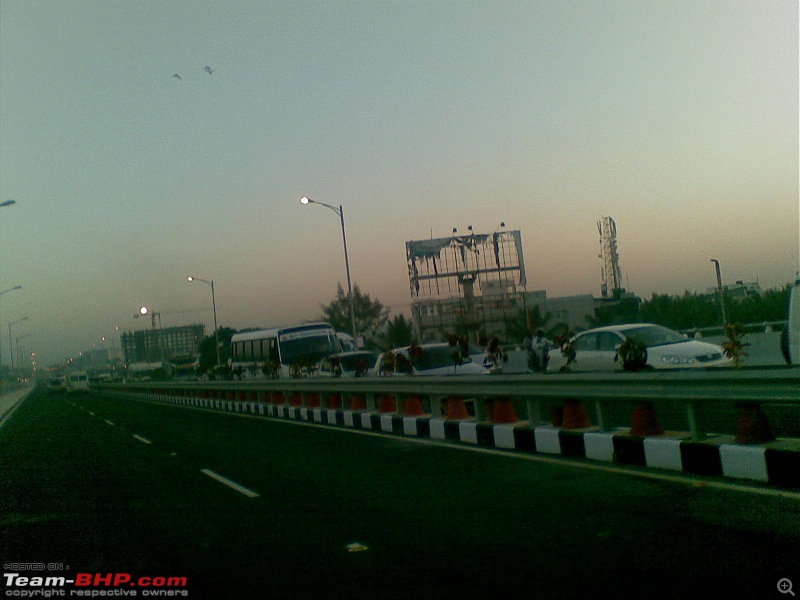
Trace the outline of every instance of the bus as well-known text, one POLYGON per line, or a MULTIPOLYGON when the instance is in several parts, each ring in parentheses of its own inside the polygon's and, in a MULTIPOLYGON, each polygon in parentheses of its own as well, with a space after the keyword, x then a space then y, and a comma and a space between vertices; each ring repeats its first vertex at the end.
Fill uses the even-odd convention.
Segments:
POLYGON ((231 339, 229 366, 234 376, 242 378, 270 376, 275 377, 302 376, 308 374, 308 369, 319 362, 324 357, 341 352, 341 346, 335 330, 329 323, 310 323, 234 334, 231 339))

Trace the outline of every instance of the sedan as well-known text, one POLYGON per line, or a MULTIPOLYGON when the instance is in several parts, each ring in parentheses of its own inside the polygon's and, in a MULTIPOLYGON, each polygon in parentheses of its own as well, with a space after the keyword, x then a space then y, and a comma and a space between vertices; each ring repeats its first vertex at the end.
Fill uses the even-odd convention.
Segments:
MULTIPOLYGON (((572 338, 576 354, 570 369, 574 371, 609 371, 622 370, 623 366, 619 356, 619 346, 628 338, 644 343, 647 351, 647 368, 657 369, 724 367, 732 366, 733 361, 726 356, 721 346, 701 341, 690 339, 679 333, 659 325, 639 323, 635 324, 606 326, 585 331, 572 338)), ((558 371, 567 362, 559 348, 549 351, 548 371, 558 371)))
POLYGON ((456 349, 447 343, 431 343, 418 346, 419 350, 413 361, 409 361, 409 347, 398 348, 380 355, 374 370, 374 375, 422 375, 426 376, 441 375, 464 375, 489 374, 487 368, 475 362, 471 356, 465 357, 460 364, 456 364, 455 357, 456 349), (410 366, 411 373, 403 365, 410 366), (403 359, 397 360, 398 355, 403 359))

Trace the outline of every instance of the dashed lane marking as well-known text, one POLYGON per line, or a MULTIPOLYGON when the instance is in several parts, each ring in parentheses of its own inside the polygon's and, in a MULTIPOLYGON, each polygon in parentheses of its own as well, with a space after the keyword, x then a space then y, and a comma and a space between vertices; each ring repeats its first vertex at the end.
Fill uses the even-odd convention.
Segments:
POLYGON ((151 444, 153 443, 149 440, 145 438, 135 434, 133 434, 132 437, 145 444, 151 444))
POLYGON ((223 484, 248 497, 253 498, 259 497, 259 494, 214 472, 208 469, 201 469, 202 473, 223 484))

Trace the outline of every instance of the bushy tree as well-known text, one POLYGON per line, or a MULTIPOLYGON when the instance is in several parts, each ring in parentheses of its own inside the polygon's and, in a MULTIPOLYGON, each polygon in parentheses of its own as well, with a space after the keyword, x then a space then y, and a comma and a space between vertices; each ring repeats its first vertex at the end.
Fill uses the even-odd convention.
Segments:
MULTIPOLYGON (((354 309, 357 333, 366 337, 372 337, 385 326, 389 316, 389 311, 377 298, 373 300, 369 294, 362 293, 358 285, 353 285, 353 291, 354 309)), ((337 295, 335 299, 326 305, 321 305, 322 313, 321 319, 329 323, 338 331, 352 333, 352 328, 349 297, 340 282, 337 287, 337 295)))
MULTIPOLYGON (((199 361, 199 367, 201 372, 205 372, 214 367, 217 361, 216 346, 216 338, 212 332, 212 335, 204 337, 200 344, 199 349, 200 356, 199 361)), ((221 365, 226 365, 230 355, 230 342, 231 338, 237 331, 231 328, 220 327, 217 332, 219 337, 220 351, 219 355, 221 365)))
POLYGON ((387 323, 385 331, 380 337, 380 345, 387 349, 408 346, 412 343, 416 336, 413 321, 407 319, 402 314, 396 316, 387 323))

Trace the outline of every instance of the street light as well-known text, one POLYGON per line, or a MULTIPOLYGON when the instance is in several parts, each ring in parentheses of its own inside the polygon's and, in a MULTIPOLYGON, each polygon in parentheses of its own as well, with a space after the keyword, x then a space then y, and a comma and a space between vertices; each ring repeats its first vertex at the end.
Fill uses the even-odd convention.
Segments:
POLYGON ((13 205, 17 202, 16 201, 12 199, 0 203, 0 207, 5 207, 13 205))
POLYGON ((354 340, 357 340, 357 331, 355 315, 354 301, 352 289, 349 262, 344 220, 343 209, 341 205, 337 208, 331 205, 321 202, 313 200, 307 197, 303 197, 300 202, 305 205, 312 204, 319 204, 331 210, 340 217, 343 240, 345 262, 348 287, 348 295, 349 299, 352 333, 354 340))
MULTIPOLYGON (((13 339, 12 338, 12 326, 18 323, 28 320, 30 318, 27 316, 23 318, 13 322, 9 322, 8 327, 9 340, 13 339)), ((14 361, 13 346, 14 345, 10 344, 10 350, 11 366, 12 372, 14 369, 14 361)))
POLYGON ((209 281, 204 279, 191 276, 188 276, 187 279, 189 282, 198 281, 205 283, 211 287, 214 322, 214 329, 216 352, 216 367, 220 367, 220 349, 218 333, 217 317, 215 297, 215 292, 213 279, 209 281))
POLYGON ((724 291, 722 285, 720 266, 718 259, 711 259, 709 260, 715 264, 716 275, 717 281, 717 287, 721 309, 722 314, 723 326, 727 327, 728 322, 724 295, 724 291))
MULTIPOLYGON (((20 284, 8 289, 0 291, 0 297, 5 294, 10 292, 21 289, 22 287, 20 284)), ((9 346, 11 349, 11 353, 13 354, 12 340, 9 336, 9 346)), ((0 364, 2 364, 1 355, 1 350, 2 344, 0 344, 0 364)), ((14 201, 6 201, 9 202, 14 203, 14 201)), ((3 203, 4 206, 9 204, 3 203)))
POLYGON ((16 337, 15 339, 17 350, 18 357, 20 354, 20 348, 19 344, 20 340, 30 337, 32 337, 32 333, 29 333, 24 335, 16 337))

